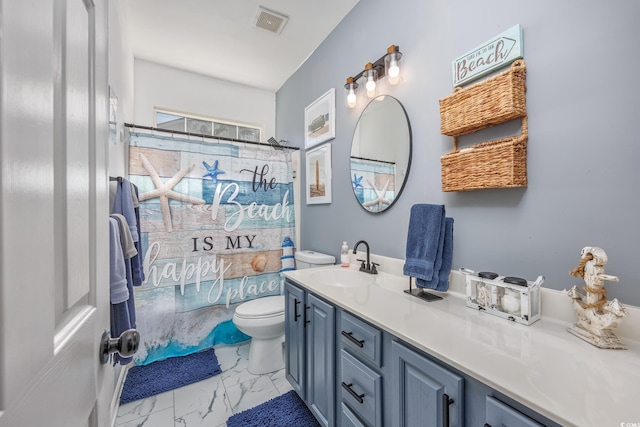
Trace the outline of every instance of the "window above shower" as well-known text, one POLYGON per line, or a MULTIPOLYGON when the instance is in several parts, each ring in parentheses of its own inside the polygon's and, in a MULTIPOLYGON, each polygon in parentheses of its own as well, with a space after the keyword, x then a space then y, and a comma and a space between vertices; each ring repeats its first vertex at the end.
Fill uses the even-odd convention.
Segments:
POLYGON ((168 110, 155 109, 156 127, 160 129, 172 130, 184 132, 208 135, 216 137, 229 138, 241 140, 245 141, 260 142, 263 128, 244 123, 235 122, 231 120, 212 119, 201 116, 189 114, 173 112, 168 110))

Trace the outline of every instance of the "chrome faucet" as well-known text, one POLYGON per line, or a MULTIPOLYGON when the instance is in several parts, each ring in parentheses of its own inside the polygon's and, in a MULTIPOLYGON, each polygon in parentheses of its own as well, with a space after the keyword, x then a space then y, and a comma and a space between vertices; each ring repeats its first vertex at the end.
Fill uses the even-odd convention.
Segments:
POLYGON ((358 259, 358 261, 361 261, 361 266, 359 270, 371 274, 378 274, 376 266, 380 264, 370 262, 370 248, 368 243, 363 240, 359 240, 354 246, 353 250, 353 254, 357 254, 357 249, 360 244, 364 244, 366 248, 366 261, 364 260, 358 259))

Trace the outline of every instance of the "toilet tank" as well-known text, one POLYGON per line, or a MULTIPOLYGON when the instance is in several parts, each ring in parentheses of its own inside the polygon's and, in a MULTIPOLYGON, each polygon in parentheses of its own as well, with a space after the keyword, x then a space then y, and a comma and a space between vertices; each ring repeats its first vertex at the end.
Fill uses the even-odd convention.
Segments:
POLYGON ((327 265, 331 265, 335 263, 335 257, 330 255, 325 254, 309 250, 305 250, 301 251, 297 251, 295 254, 296 266, 297 269, 302 269, 322 266, 327 265))

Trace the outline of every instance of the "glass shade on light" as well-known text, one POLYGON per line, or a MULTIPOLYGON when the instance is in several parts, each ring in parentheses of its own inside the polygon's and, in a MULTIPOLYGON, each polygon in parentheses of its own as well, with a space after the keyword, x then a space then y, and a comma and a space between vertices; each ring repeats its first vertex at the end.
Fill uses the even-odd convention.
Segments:
POLYGON ((390 85, 395 85, 399 82, 401 77, 400 72, 400 62, 403 55, 397 50, 397 46, 391 45, 388 49, 384 60, 385 64, 385 73, 387 77, 387 80, 390 85))
POLYGON ((363 74, 366 84, 365 82, 366 93, 369 98, 374 98, 376 95, 376 91, 377 71, 372 68, 372 64, 368 63, 365 67, 365 70, 363 74))
POLYGON ((357 105, 357 96, 356 91, 357 93, 358 84, 354 81, 353 77, 347 78, 347 82, 344 87, 346 92, 345 103, 348 108, 355 108, 357 105))

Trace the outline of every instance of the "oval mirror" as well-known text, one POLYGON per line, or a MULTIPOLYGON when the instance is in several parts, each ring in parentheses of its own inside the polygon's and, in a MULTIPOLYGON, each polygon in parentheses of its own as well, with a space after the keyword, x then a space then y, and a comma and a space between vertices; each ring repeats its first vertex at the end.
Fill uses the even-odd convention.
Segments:
POLYGON ((358 121, 352 141, 350 163, 350 171, 353 191, 360 205, 366 210, 373 213, 380 213, 390 208, 400 196, 409 172, 412 148, 411 131, 408 117, 401 103, 393 97, 386 95, 382 95, 373 99, 364 109, 358 121))

